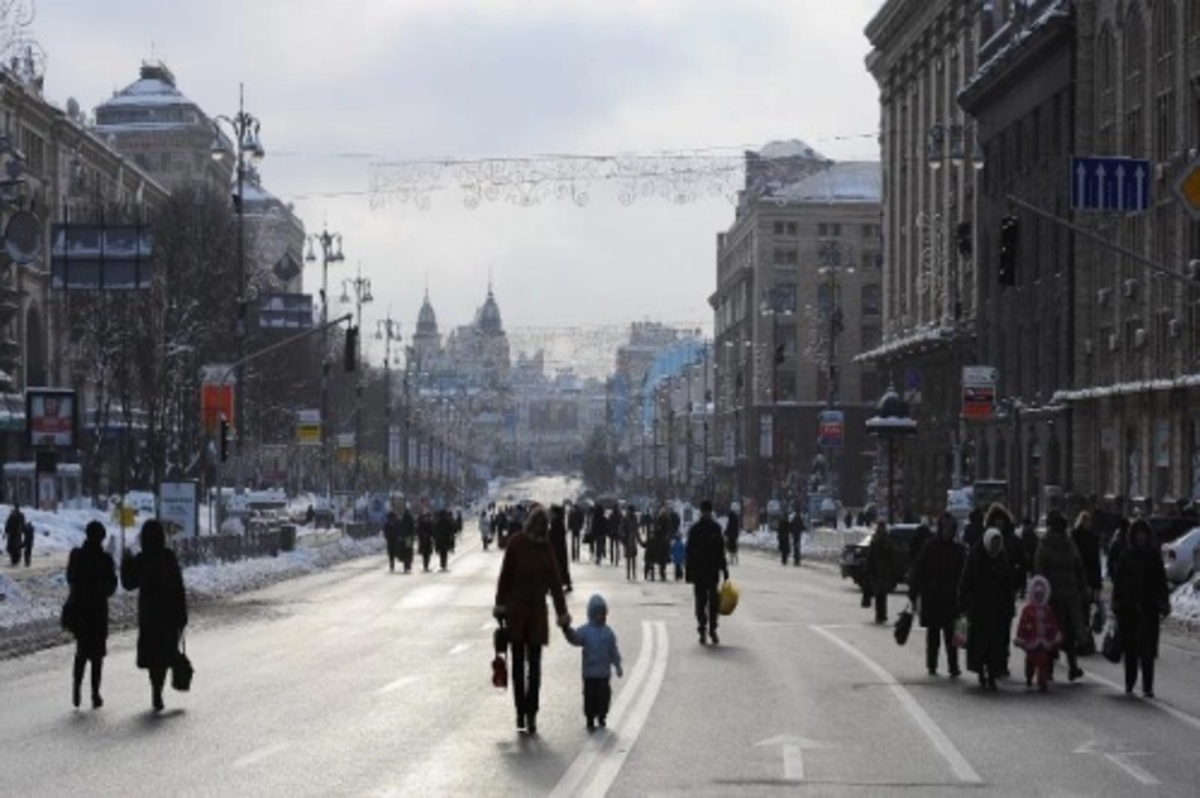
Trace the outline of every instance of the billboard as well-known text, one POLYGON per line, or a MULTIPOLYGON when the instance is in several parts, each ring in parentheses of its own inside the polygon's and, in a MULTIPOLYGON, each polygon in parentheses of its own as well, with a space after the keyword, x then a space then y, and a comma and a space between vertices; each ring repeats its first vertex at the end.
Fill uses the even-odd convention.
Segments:
POLYGON ((313 328, 314 319, 313 296, 308 294, 293 294, 270 293, 261 295, 258 307, 258 324, 261 329, 301 330, 313 328))
POLYGON ((51 289, 56 290, 141 290, 150 288, 152 278, 152 245, 149 227, 144 225, 119 225, 58 223, 51 226, 51 289))
POLYGON ((26 392, 26 414, 29 446, 46 446, 74 448, 76 444, 76 392, 70 389, 42 388, 28 388, 26 392))

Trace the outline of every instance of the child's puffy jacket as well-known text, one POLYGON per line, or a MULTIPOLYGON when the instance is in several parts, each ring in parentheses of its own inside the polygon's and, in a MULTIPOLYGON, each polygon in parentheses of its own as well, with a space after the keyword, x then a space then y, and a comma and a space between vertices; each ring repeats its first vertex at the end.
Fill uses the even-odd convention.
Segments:
POLYGON ((595 594, 590 598, 587 609, 588 623, 566 631, 567 640, 574 645, 582 647, 582 678, 609 678, 614 668, 621 668, 621 657, 615 633, 610 627, 597 621, 599 615, 607 613, 607 604, 601 595, 595 594))
POLYGON ((1043 576, 1035 576, 1030 582, 1028 590, 1029 598, 1021 613, 1014 642, 1021 649, 1028 651, 1040 649, 1054 650, 1061 642, 1061 634, 1053 611, 1049 605, 1050 587, 1049 583, 1043 576))

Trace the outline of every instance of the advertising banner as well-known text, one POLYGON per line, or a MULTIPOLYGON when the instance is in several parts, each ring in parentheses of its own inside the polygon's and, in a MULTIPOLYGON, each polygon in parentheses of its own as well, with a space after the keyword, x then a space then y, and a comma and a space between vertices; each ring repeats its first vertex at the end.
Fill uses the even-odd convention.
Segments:
POLYGON ((74 448, 76 444, 75 428, 76 398, 75 391, 68 389, 42 388, 28 388, 26 392, 26 418, 28 422, 29 444, 34 447, 45 446, 74 448))
POLYGON ((177 534, 190 538, 195 537, 198 533, 198 518, 197 483, 193 481, 183 481, 179 482, 163 482, 160 489, 158 517, 170 531, 173 527, 177 534))
POLYGON ((321 427, 321 419, 320 410, 298 410, 297 419, 297 440, 300 445, 307 446, 320 446, 322 434, 321 427))
POLYGON ((822 447, 841 447, 844 443, 844 434, 845 428, 843 411, 833 410, 827 410, 820 413, 818 419, 818 445, 822 447))

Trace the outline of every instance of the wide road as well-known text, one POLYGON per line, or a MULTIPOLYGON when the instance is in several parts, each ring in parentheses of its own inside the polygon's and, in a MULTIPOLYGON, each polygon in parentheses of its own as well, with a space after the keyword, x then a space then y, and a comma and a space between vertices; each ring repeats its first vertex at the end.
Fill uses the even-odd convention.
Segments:
POLYGON ((147 679, 134 668, 133 636, 117 635, 110 642, 102 710, 72 710, 69 700, 71 650, 64 647, 0 663, 0 793, 8 795, 365 795, 939 795, 966 791, 994 795, 1196 795, 1200 788, 1200 649, 1186 639, 1165 641, 1156 702, 1123 696, 1118 668, 1091 657, 1081 684, 1055 684, 1045 696, 1009 681, 994 695, 980 692, 973 681, 926 677, 921 629, 903 649, 859 607, 856 594, 827 566, 782 567, 765 554, 745 552, 733 572, 742 589, 741 607, 722 623, 720 646, 701 646, 696 640, 689 585, 625 581, 623 568, 577 563, 570 609, 580 623, 589 594, 603 592, 625 657, 625 679, 615 681, 609 729, 588 735, 581 712, 579 653, 556 636, 548 651, 538 737, 516 733, 511 695, 490 686, 493 588, 502 553, 482 550, 470 525, 447 573, 389 574, 382 558, 350 562, 323 573, 282 583, 196 613, 187 646, 198 671, 191 694, 167 693, 167 712, 151 714, 147 679))

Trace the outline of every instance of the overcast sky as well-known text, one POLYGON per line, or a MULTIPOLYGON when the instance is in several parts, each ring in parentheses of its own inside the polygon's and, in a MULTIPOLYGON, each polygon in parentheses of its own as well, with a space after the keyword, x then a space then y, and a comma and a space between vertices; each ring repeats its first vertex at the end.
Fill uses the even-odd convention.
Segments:
MULTIPOLYGON (((39 0, 32 32, 47 54, 46 95, 60 107, 72 96, 87 110, 135 80, 141 61, 155 55, 174 71, 180 90, 211 115, 236 113, 239 81, 245 84, 247 110, 260 118, 267 157, 260 166, 267 188, 294 204, 310 233, 327 228, 343 234, 346 263, 330 267, 331 296, 360 263, 376 301, 363 310, 370 326, 390 312, 408 338, 427 283, 442 331, 468 321, 485 296, 490 271, 506 328, 563 328, 566 336, 583 336, 575 328, 648 319, 712 328, 706 299, 715 285, 715 235, 733 221, 733 207, 722 198, 679 205, 648 198, 623 207, 610 187, 593 186, 587 207, 552 202, 525 209, 502 202, 467 211, 457 190, 437 192, 429 211, 398 203, 372 210, 369 178, 372 161, 452 157, 527 156, 545 153, 607 154, 712 148, 723 157, 777 139, 801 138, 834 160, 877 159, 878 90, 863 66, 868 45, 861 31, 883 0, 269 0, 39 0)), ((305 273, 306 290, 317 292, 321 279, 319 264, 305 273)))

